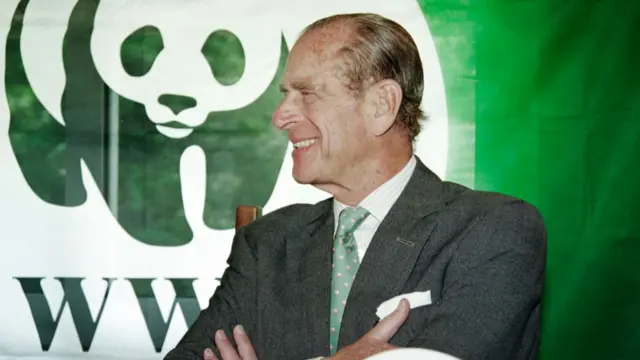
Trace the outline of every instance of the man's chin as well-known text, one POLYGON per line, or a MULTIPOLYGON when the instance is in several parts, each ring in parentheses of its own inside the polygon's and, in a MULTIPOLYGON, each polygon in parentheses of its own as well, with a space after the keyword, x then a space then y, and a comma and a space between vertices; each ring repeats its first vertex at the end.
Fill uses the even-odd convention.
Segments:
POLYGON ((320 186, 327 183, 330 179, 326 170, 327 164, 314 159, 314 161, 302 161, 298 162, 294 161, 292 172, 292 176, 297 183, 304 185, 320 186))
POLYGON ((303 185, 308 185, 313 184, 313 178, 308 176, 303 175, 298 173, 294 170, 293 174, 292 174, 295 181, 300 184, 303 185))
POLYGON ((321 176, 313 167, 303 166, 298 165, 300 164, 294 164, 292 172, 292 176, 297 183, 304 185, 313 185, 317 183, 321 176))
POLYGON ((333 184, 332 186, 331 182, 325 181, 317 174, 306 174, 296 173, 294 170, 293 176, 294 180, 299 184, 304 185, 309 185, 314 187, 319 190, 332 194, 333 184))

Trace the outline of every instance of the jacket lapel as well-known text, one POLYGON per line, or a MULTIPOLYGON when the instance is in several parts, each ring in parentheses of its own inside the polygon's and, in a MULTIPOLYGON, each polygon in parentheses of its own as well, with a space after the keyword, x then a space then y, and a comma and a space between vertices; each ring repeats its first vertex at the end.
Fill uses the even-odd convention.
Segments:
POLYGON ((421 251, 437 224, 428 220, 428 215, 436 211, 442 205, 444 194, 441 180, 418 159, 416 168, 409 182, 378 228, 366 252, 347 300, 340 332, 339 348, 352 344, 373 327, 378 320, 376 311, 379 304, 398 294, 408 278, 421 251))
POLYGON ((286 358, 295 359, 303 359, 328 354, 329 342, 330 287, 331 273, 331 250, 332 244, 333 222, 331 198, 314 206, 309 222, 289 233, 287 237, 287 253, 286 257, 287 265, 286 283, 285 308, 285 336, 286 358))

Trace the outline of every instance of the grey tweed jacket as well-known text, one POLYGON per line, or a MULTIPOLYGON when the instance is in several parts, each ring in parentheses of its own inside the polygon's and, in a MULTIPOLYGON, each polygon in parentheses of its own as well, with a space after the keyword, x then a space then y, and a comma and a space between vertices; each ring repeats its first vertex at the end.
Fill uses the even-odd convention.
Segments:
MULTIPOLYGON (((538 352, 541 292, 543 288, 546 251, 546 231, 540 214, 534 207, 520 200, 500 194, 471 190, 456 184, 442 181, 419 160, 407 186, 378 228, 363 259, 347 300, 338 348, 354 343, 377 323, 376 308, 384 301, 399 294, 430 290, 433 304, 412 309, 407 320, 390 342, 400 347, 422 347, 445 352, 465 360, 533 360, 538 352)), ((333 228, 332 198, 313 205, 299 204, 289 206, 265 215, 237 232, 223 277, 209 303, 176 347, 166 355, 165 360, 202 359, 204 348, 211 347, 218 354, 213 342, 214 332, 222 328, 229 336, 234 325, 243 324, 261 360, 280 359, 300 360, 328 354, 332 232, 333 228)))

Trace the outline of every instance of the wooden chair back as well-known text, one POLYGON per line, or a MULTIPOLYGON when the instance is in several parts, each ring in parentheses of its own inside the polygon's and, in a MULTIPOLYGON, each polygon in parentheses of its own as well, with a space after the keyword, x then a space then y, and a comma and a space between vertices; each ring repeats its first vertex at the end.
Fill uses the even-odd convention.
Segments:
POLYGON ((241 205, 236 208, 236 212, 235 227, 236 231, 241 227, 247 225, 256 219, 261 215, 261 208, 256 206, 241 205))

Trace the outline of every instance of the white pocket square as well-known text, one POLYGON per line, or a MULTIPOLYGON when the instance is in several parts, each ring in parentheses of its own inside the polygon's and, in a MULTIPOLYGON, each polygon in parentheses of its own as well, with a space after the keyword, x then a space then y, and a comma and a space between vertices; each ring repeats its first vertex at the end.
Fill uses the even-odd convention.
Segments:
POLYGON ((429 305, 432 303, 430 290, 422 292, 416 292, 398 295, 386 301, 379 305, 377 309, 376 315, 381 319, 387 316, 395 310, 399 304, 401 299, 406 298, 408 301, 411 309, 422 306, 429 305))

